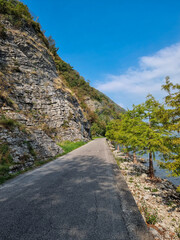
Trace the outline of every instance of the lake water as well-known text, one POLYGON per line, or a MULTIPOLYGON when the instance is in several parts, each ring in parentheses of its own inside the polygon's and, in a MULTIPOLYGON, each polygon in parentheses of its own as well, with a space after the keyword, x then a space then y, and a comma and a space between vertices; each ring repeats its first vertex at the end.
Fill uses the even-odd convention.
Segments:
MULTIPOLYGON (((169 171, 168 171, 165 169, 160 168, 155 160, 154 159, 153 164, 155 171, 155 176, 162 178, 167 179, 175 185, 177 186, 180 185, 180 176, 178 177, 168 177, 169 171)), ((144 165, 148 166, 149 165, 148 160, 144 165)), ((146 159, 148 159, 147 155, 144 155, 146 156, 142 156, 146 159)))
MULTIPOLYGON (((169 172, 165 169, 161 169, 158 165, 156 161, 153 161, 153 165, 155 170, 155 176, 162 178, 167 179, 175 185, 177 186, 180 185, 180 176, 178 177, 168 177, 169 172)), ((140 156, 146 159, 148 159, 148 158, 147 154, 142 155, 144 156, 140 156)), ((148 164, 148 161, 143 165, 148 166, 149 162, 148 164)), ((117 145, 115 145, 116 150, 117 149, 117 145)), ((156 156, 156 157, 158 161, 158 156, 156 156)))

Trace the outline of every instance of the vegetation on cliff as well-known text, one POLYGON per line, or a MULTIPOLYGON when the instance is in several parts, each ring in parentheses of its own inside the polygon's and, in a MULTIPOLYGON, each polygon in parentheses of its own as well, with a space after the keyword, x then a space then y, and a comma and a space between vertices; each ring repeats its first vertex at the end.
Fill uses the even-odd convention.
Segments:
POLYGON ((105 134, 106 124, 113 118, 117 119, 119 117, 119 113, 123 112, 124 110, 119 106, 102 93, 90 86, 89 82, 87 81, 75 70, 73 68, 71 65, 63 61, 56 53, 54 56, 57 69, 59 73, 63 78, 65 85, 69 87, 79 100, 81 106, 84 111, 89 122, 91 123, 92 127, 91 126, 92 135, 96 136, 97 135, 103 135, 105 134), (102 104, 102 108, 99 112, 97 108, 96 111, 92 111, 91 109, 85 101, 86 97, 90 97, 91 100, 93 100, 97 101, 102 104))

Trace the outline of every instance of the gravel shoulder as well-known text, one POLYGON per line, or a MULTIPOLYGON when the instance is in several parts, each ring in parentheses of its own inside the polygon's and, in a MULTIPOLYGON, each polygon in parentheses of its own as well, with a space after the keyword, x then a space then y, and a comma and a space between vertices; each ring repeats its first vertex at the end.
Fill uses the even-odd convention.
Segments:
POLYGON ((121 172, 134 198, 139 209, 151 232, 156 240, 176 240, 180 239, 180 194, 176 192, 176 187, 172 183, 165 179, 156 178, 152 180, 147 175, 148 170, 146 166, 144 166, 140 158, 137 165, 132 163, 132 158, 127 158, 124 153, 114 150, 113 146, 110 143, 110 147, 117 162, 119 166, 121 172))

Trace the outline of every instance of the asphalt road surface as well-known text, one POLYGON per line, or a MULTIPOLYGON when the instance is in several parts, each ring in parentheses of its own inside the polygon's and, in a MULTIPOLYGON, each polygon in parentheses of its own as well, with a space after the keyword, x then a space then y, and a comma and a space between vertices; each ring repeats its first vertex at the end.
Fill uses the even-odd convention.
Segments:
POLYGON ((117 167, 105 139, 96 139, 64 156, 39 168, 21 175, 0 186, 0 240, 108 240, 151 239, 147 231, 146 226, 128 189, 126 184, 117 167))

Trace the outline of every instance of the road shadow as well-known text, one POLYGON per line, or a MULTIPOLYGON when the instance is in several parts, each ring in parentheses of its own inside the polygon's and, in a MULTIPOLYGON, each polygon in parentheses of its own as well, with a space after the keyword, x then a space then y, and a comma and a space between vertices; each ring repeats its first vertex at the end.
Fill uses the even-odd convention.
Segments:
MULTIPOLYGON (((68 154, 32 172, 20 177, 19 180, 10 182, 9 184, 0 190, 0 235, 3 240, 10 239, 16 240, 47 239, 81 240, 82 239, 102 240, 119 239, 125 240, 132 239, 129 234, 127 224, 125 220, 118 188, 116 186, 116 180, 114 172, 114 163, 105 162, 101 157, 90 155, 86 156, 80 155, 72 156, 68 154), (20 188, 18 185, 21 183, 20 188)), ((129 209, 130 216, 134 210, 129 209)))

